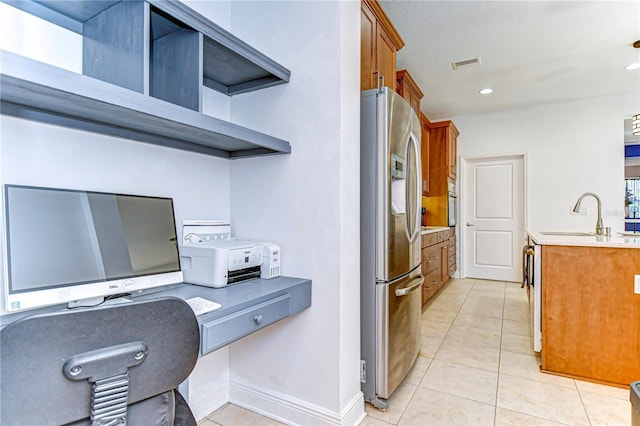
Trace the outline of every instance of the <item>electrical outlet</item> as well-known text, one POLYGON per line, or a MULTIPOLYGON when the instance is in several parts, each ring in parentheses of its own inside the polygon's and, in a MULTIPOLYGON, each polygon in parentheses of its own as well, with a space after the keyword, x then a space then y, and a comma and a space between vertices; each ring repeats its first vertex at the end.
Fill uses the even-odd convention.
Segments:
POLYGON ((573 211, 574 205, 570 206, 570 214, 573 215, 588 215, 589 211, 587 206, 580 206, 579 212, 575 212, 573 211))
POLYGON ((640 294, 640 275, 635 275, 634 284, 634 293, 636 294, 640 294))

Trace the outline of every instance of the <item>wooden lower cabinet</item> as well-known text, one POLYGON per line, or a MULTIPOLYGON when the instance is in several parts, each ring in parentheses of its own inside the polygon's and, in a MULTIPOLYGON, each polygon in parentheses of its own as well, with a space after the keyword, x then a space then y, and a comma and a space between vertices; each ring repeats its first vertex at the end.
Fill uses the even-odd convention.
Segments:
POLYGON ((634 294, 634 275, 640 275, 640 249, 560 246, 543 245, 542 250, 542 367, 544 371, 581 379, 628 387, 631 381, 640 380, 640 294, 634 294))
MULTIPOLYGON (((450 229, 422 235, 422 275, 425 277, 422 294, 422 303, 424 304, 451 278, 451 244, 450 229)), ((455 242, 453 255, 455 259, 455 242)), ((455 261, 454 262, 454 272, 455 270, 455 261)))

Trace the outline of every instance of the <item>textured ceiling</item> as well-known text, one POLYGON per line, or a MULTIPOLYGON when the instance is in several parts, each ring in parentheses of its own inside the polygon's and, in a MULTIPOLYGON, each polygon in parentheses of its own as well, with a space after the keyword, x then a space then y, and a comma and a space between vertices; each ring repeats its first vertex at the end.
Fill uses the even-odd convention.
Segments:
POLYGON ((628 71, 623 68, 630 63, 640 61, 640 50, 632 47, 633 42, 640 39, 640 1, 415 1, 381 0, 380 3, 405 42, 405 47, 398 52, 396 68, 408 70, 424 93, 421 109, 432 120, 538 104, 558 102, 587 97, 634 92, 640 96, 640 70, 628 71), (454 71, 450 63, 475 58, 481 57, 481 64, 462 67, 454 71), (477 92, 484 87, 493 87, 493 94, 482 96, 477 92))

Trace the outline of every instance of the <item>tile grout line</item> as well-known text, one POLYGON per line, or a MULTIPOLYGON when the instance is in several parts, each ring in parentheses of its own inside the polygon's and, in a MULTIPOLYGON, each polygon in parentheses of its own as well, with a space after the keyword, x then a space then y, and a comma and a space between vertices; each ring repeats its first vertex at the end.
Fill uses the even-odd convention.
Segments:
MULTIPOLYGON (((395 424, 397 426, 400 422, 406 411, 406 410, 414 398, 424 378, 432 366, 436 356, 441 346, 452 327, 453 323, 458 316, 460 311, 462 307, 466 301, 469 294, 471 290, 466 293, 463 303, 457 308, 456 315, 453 319, 448 328, 442 340, 438 346, 438 348, 433 355, 433 357, 419 382, 416 386, 416 388, 405 406, 402 410, 401 414, 395 424)), ((443 294, 444 293, 439 293, 438 297, 443 294)), ((475 286, 475 279, 474 284, 475 286)))
POLYGON ((502 350, 502 340, 504 333, 504 317, 506 302, 506 284, 503 297, 503 306, 501 318, 500 342, 499 346, 498 359, 498 368, 496 386, 496 394, 494 404, 494 419, 493 424, 495 426, 496 422, 497 414, 497 404, 499 389, 500 381, 500 377, 502 350))
MULTIPOLYGON (((429 364, 418 384, 417 383, 416 388, 406 404, 403 408, 399 417, 395 424, 396 426, 399 424, 406 412, 406 410, 413 400, 421 384, 429 370, 432 366, 436 356, 441 346, 452 327, 453 323, 458 316, 462 307, 466 301, 471 290, 471 288, 465 295, 464 301, 458 308, 455 316, 449 325, 445 334, 437 349, 433 355, 429 364)), ((441 292, 439 296, 443 294, 441 292)), ((474 284, 475 286, 475 279, 474 284)))
POLYGON ((582 397, 582 395, 574 379, 574 384, 576 387, 577 392, 581 403, 590 425, 593 425, 593 423, 590 416, 582 397))

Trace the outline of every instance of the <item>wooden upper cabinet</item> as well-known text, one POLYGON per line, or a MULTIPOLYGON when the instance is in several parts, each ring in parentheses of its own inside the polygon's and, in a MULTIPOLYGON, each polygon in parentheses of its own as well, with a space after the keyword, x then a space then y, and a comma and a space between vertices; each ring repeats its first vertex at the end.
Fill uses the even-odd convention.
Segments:
POLYGON ((426 197, 429 193, 430 185, 429 172, 430 174, 430 130, 429 125, 430 123, 427 117, 421 112, 419 114, 421 125, 421 154, 422 176, 422 195, 426 197))
POLYGON ((448 131, 449 133, 447 143, 447 150, 448 176, 455 181, 457 177, 457 137, 460 133, 451 121, 448 131))
POLYGON ((373 69, 376 68, 375 59, 376 29, 377 22, 371 10, 363 3, 361 9, 361 90, 367 90, 374 87, 374 80, 373 69))
POLYGON ((396 52, 404 46, 404 42, 395 28, 379 4, 377 0, 362 0, 361 7, 361 90, 377 88, 379 78, 384 80, 379 84, 395 89, 396 83, 396 52))
MULTIPOLYGON (((445 154, 443 158, 436 159, 436 161, 443 161, 446 171, 446 175, 451 179, 455 181, 457 177, 456 168, 457 170, 457 139, 459 132, 452 121, 442 121, 444 122, 430 123, 430 136, 435 143, 440 144, 441 151, 445 154)), ((432 163, 434 160, 432 157, 432 163)))
POLYGON ((422 120, 423 128, 428 128, 428 180, 427 191, 424 190, 424 176, 423 180, 423 194, 426 198, 423 204, 427 211, 425 217, 426 224, 430 226, 448 226, 448 197, 449 183, 456 180, 457 137, 459 133, 452 121, 430 123, 426 116, 422 120))
POLYGON ((401 70, 396 72, 396 90, 403 98, 407 100, 416 113, 416 114, 420 114, 420 106, 421 100, 424 96, 422 92, 407 70, 401 70))

